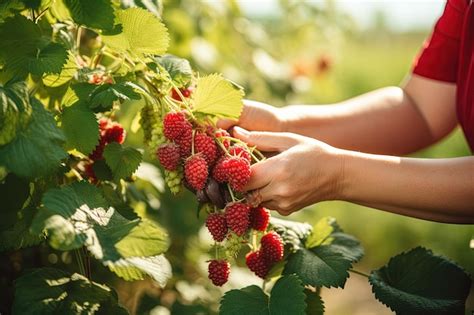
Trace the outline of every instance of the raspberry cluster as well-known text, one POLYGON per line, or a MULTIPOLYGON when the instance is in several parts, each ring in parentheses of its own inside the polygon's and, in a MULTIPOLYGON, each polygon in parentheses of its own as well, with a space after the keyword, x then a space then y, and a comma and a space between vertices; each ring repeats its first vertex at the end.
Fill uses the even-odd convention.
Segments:
MULTIPOLYGON (((218 129, 209 121, 199 120, 186 110, 178 110, 174 108, 164 113, 160 130, 154 133, 163 135, 159 144, 154 150, 157 159, 164 169, 165 180, 173 193, 179 192, 182 186, 195 193, 201 209, 205 209, 207 214, 206 226, 215 243, 216 257, 209 261, 208 276, 214 285, 221 286, 227 282, 230 271, 230 264, 228 259, 236 255, 243 247, 249 246, 253 249, 247 256, 247 267, 259 276, 265 278, 272 266, 283 258, 283 242, 278 234, 268 230, 270 215, 268 210, 261 206, 253 207, 245 202, 245 187, 250 180, 252 163, 258 162, 254 149, 250 148, 244 143, 230 135, 226 130, 218 129), (261 237, 260 244, 257 248, 257 240, 261 237)), ((192 89, 179 89, 179 93, 173 89, 170 97, 176 101, 176 108, 192 95, 192 89)))
POLYGON ((101 118, 99 121, 99 135, 100 133, 99 141, 92 153, 89 154, 90 162, 85 164, 85 174, 91 182, 96 183, 97 181, 97 177, 94 171, 93 167, 95 162, 103 159, 103 154, 105 146, 110 143, 115 142, 122 144, 124 141, 126 136, 126 132, 120 123, 112 121, 108 118, 101 118))

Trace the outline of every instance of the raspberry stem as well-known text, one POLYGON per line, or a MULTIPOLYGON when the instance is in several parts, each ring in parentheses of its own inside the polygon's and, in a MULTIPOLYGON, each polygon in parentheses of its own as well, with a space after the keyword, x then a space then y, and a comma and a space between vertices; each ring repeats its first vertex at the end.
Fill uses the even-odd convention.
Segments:
POLYGON ((194 140, 196 131, 197 130, 193 129, 192 134, 192 143, 191 141, 192 148, 191 146, 192 152, 191 152, 193 156, 194 154, 194 143, 195 141, 194 140))
POLYGON ((257 235, 255 231, 253 231, 252 234, 252 248, 253 246, 252 250, 255 251, 257 250, 257 235))
POLYGON ((236 200, 236 199, 231 188, 229 184, 226 185, 231 196, 233 202, 237 201, 236 200))

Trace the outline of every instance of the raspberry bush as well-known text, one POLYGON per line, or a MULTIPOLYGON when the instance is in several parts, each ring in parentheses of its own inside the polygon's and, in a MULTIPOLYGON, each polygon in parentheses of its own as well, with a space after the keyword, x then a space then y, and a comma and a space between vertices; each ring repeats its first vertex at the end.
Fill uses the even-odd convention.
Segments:
MULTIPOLYGON (((128 314, 113 287, 117 284, 103 281, 112 272, 119 283, 146 279, 166 290, 177 292, 182 286, 177 278, 172 278, 172 266, 180 265, 184 271, 197 269, 166 253, 174 244, 165 228, 188 224, 189 197, 198 203, 198 216, 203 222, 212 240, 206 263, 207 284, 228 289, 220 302, 220 314, 322 314, 325 308, 319 294, 321 287, 343 287, 352 270, 352 265, 362 258, 364 251, 358 240, 342 231, 334 219, 325 217, 315 225, 271 218, 268 210, 258 205, 248 205, 245 200, 245 187, 251 176, 252 165, 264 159, 261 153, 215 126, 219 118, 237 119, 242 108, 243 89, 219 74, 197 74, 188 61, 167 53, 170 37, 160 15, 163 8, 144 1, 91 0, 5 0, 0 5, 0 191, 1 201, 0 248, 16 267, 20 256, 32 269, 11 267, 2 278, 2 296, 13 296, 12 308, 1 312, 19 314, 55 313, 62 314, 128 314), (245 270, 262 279, 262 287, 254 285, 239 289, 232 286, 233 272, 245 270), (162 203, 168 206, 168 212, 186 219, 169 221, 166 216, 153 216, 147 211, 162 203), (129 125, 121 124, 121 114, 133 106, 137 115, 129 125), (163 192, 157 166, 162 170, 163 180, 174 197, 163 192), (179 207, 174 201, 185 200, 179 207)), ((471 282, 470 277, 461 267, 419 246, 394 257, 384 266, 367 276, 376 298, 396 312, 406 314, 453 314, 462 312, 471 282)))

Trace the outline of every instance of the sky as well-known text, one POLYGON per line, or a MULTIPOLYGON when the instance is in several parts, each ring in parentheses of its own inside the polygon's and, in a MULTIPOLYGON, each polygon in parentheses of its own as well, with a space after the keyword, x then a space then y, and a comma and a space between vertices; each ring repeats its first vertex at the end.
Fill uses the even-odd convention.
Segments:
MULTIPOLYGON (((432 27, 437 19, 442 13, 446 0, 334 0, 338 8, 350 14, 362 28, 370 26, 376 13, 381 12, 386 16, 389 27, 396 31, 404 31, 416 29, 428 29, 432 27)), ((278 9, 277 0, 236 0, 241 6, 245 14, 249 16, 264 16, 268 14, 279 14, 278 9)), ((313 2, 324 6, 325 0, 302 0, 313 2)))

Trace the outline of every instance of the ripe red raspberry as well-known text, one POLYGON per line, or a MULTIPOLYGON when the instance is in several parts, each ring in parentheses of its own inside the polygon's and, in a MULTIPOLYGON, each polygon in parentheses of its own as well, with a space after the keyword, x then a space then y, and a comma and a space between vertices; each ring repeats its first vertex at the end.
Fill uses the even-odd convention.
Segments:
POLYGON ((233 232, 239 236, 242 236, 248 229, 250 224, 249 215, 250 207, 246 204, 241 203, 233 203, 226 206, 225 211, 225 216, 228 226, 233 232))
POLYGON ((176 142, 179 146, 180 150, 180 155, 182 159, 185 159, 191 155, 192 143, 192 129, 186 129, 183 133, 179 138, 175 139, 175 144, 176 142))
POLYGON ((250 163, 251 161, 251 156, 247 149, 244 147, 240 145, 232 145, 228 150, 229 154, 232 156, 242 157, 250 163))
POLYGON ((222 183, 227 182, 228 178, 228 174, 225 168, 227 157, 221 157, 217 162, 213 170, 212 175, 212 176, 217 182, 222 183))
POLYGON ((167 144, 162 144, 158 149, 156 153, 161 165, 167 170, 170 171, 174 171, 178 167, 180 160, 180 150, 179 146, 173 143, 165 143, 167 144))
POLYGON ((184 166, 184 172, 186 180, 191 187, 196 190, 200 190, 204 189, 205 185, 208 175, 208 166, 206 161, 202 155, 198 154, 199 155, 194 155, 187 159, 184 166))
POLYGON ((244 187, 250 179, 250 174, 251 174, 249 162, 243 158, 239 157, 230 157, 224 164, 224 169, 227 174, 229 183, 232 189, 239 192, 242 192, 244 187))
POLYGON ((123 143, 125 139, 126 133, 123 127, 119 123, 115 122, 111 123, 105 130, 104 135, 105 140, 107 143, 116 142, 120 144, 122 144, 123 143))
POLYGON ((202 153, 207 161, 208 165, 212 165, 215 161, 217 153, 217 147, 215 141, 214 143, 214 139, 203 133, 196 133, 194 139, 194 149, 196 153, 202 153))
POLYGON ((260 242, 261 246, 260 250, 262 254, 263 258, 265 258, 268 262, 273 263, 280 261, 283 257, 283 250, 284 252, 283 242, 280 236, 276 232, 272 231, 262 237, 260 242))
MULTIPOLYGON (((191 90, 193 89, 189 87, 187 88, 180 88, 179 90, 181 93, 185 98, 189 98, 191 95, 193 90, 191 90)), ((178 101, 182 101, 181 97, 180 96, 174 88, 173 88, 171 92, 171 97, 174 99, 178 101)))
POLYGON ((230 272, 230 265, 228 261, 224 260, 211 260, 208 266, 208 276, 212 283, 217 286, 221 286, 227 282, 230 272))
POLYGON ((254 251, 256 252, 251 252, 246 255, 246 264, 250 270, 256 274, 256 275, 264 280, 268 273, 271 268, 270 264, 263 258, 260 251, 254 251))
POLYGON ((213 213, 208 216, 206 222, 206 226, 211 234, 214 240, 218 242, 222 242, 226 237, 228 230, 227 223, 224 215, 219 213, 213 213))
POLYGON ((264 207, 258 206, 260 207, 251 208, 250 212, 250 216, 251 228, 252 228, 259 231, 265 231, 269 223, 270 214, 268 210, 267 211, 264 207))
POLYGON ((179 138, 185 133, 192 129, 192 125, 187 120, 183 112, 171 112, 166 114, 163 121, 164 127, 164 133, 166 137, 170 140, 175 140, 179 138))

